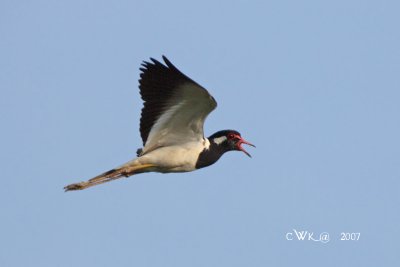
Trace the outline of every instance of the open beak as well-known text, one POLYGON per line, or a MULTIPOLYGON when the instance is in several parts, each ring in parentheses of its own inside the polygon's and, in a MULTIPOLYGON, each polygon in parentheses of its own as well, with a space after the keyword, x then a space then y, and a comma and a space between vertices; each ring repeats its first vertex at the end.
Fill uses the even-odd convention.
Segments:
POLYGON ((248 156, 251 158, 251 156, 242 146, 242 144, 244 144, 254 147, 256 146, 252 144, 243 139, 241 139, 237 142, 237 146, 238 150, 242 151, 243 152, 248 156))

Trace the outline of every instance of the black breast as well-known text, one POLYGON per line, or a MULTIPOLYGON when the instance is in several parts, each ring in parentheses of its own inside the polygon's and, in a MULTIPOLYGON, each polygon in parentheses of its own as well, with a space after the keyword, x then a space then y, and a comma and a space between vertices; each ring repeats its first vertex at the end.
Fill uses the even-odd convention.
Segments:
POLYGON ((198 169, 209 166, 216 162, 226 151, 224 148, 218 145, 211 141, 209 149, 204 149, 200 154, 196 163, 196 164, 195 168, 198 169))

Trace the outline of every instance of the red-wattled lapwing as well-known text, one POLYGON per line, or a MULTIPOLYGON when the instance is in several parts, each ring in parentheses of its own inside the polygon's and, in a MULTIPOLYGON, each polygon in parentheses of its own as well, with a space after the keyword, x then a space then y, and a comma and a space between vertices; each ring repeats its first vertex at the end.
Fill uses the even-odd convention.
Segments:
POLYGON ((140 131, 144 147, 137 151, 137 158, 87 181, 68 185, 64 188, 66 191, 83 189, 120 178, 146 172, 159 172, 163 173, 176 172, 187 172, 206 167, 214 163, 226 152, 235 150, 243 152, 250 157, 249 153, 243 148, 241 144, 253 145, 242 138, 239 132, 232 130, 222 130, 212 135, 208 138, 204 138, 203 127, 204 121, 210 112, 216 108, 217 104, 215 100, 205 89, 178 70, 164 55, 163 58, 165 65, 152 58, 150 62, 143 61, 139 83, 140 93, 144 102, 140 122, 140 131))

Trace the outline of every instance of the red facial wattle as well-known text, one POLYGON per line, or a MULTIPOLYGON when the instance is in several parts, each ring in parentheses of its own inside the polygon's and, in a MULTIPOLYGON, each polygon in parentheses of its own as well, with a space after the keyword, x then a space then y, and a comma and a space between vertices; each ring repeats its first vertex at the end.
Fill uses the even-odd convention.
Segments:
POLYGON ((243 139, 240 135, 232 133, 228 135, 228 139, 233 140, 237 140, 236 143, 236 149, 243 152, 248 156, 251 157, 251 156, 242 146, 242 144, 246 144, 254 147, 256 146, 252 144, 243 139))

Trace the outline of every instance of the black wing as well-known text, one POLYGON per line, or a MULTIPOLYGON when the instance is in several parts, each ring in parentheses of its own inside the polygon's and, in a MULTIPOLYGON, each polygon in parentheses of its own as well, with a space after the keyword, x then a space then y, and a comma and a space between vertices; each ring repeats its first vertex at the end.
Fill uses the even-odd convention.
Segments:
POLYGON ((164 55, 163 57, 165 65, 156 60, 151 57, 151 62, 145 62, 142 64, 139 85, 141 96, 144 102, 144 106, 142 110, 140 122, 140 131, 144 147, 144 153, 159 146, 163 146, 178 142, 178 138, 182 143, 186 140, 197 140, 203 137, 203 125, 206 117, 217 105, 216 101, 208 92, 208 91, 178 70, 164 55))

